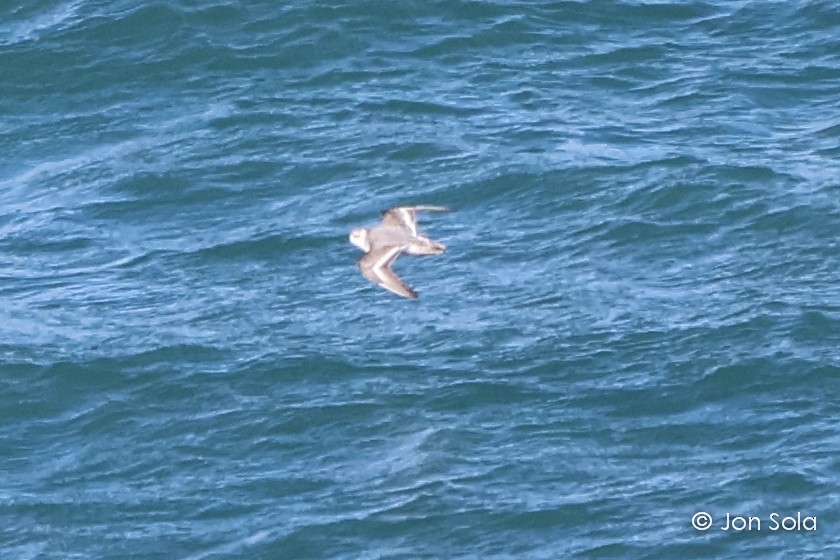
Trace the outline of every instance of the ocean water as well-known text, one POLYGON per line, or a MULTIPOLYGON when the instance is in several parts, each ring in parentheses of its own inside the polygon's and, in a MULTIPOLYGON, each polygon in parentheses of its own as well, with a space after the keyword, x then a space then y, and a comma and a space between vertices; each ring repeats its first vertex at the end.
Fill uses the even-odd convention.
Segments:
POLYGON ((6 0, 0 10, 0 556, 4 559, 427 559, 694 558, 819 559, 840 557, 840 15, 836 2, 718 0, 440 1, 6 0), (354 265, 361 253, 346 241, 351 228, 376 223, 385 207, 421 203, 449 205, 451 213, 421 215, 421 228, 449 248, 443 256, 399 258, 394 268, 421 294, 417 302, 399 298, 367 282, 354 265))

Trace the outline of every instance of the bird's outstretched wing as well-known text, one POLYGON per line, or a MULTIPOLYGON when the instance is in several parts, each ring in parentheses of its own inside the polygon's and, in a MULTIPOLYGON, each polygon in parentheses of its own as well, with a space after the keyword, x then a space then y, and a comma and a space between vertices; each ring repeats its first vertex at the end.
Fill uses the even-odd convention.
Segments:
POLYGON ((448 208, 444 206, 424 205, 416 206, 402 206, 396 207, 383 211, 382 225, 389 227, 397 227, 405 229, 414 236, 418 236, 416 213, 418 211, 437 211, 439 212, 448 211, 448 208))
POLYGON ((358 263, 363 275, 372 282, 400 296, 415 299, 419 298, 417 292, 403 282, 390 268, 391 264, 402 251, 404 247, 397 245, 374 249, 363 256, 358 263))

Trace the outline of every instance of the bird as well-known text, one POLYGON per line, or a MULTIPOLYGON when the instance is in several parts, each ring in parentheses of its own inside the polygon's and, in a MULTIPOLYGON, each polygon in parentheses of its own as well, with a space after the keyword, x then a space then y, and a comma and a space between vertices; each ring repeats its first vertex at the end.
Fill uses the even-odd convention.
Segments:
POLYGON ((402 253, 414 255, 431 255, 444 253, 446 246, 423 235, 418 231, 416 213, 420 211, 444 212, 449 210, 447 206, 425 205, 399 206, 382 211, 382 221, 373 228, 356 228, 349 234, 349 241, 366 253, 357 263, 363 275, 372 282, 399 296, 418 300, 418 293, 399 278, 391 268, 392 263, 402 253))

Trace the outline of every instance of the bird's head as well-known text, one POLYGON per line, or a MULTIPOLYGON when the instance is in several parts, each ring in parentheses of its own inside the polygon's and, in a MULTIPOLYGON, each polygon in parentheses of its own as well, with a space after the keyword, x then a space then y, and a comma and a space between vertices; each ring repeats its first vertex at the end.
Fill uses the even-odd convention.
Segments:
POLYGON ((369 236, 369 232, 367 228, 357 228, 352 231, 349 236, 349 241, 354 245, 358 247, 365 252, 368 252, 370 249, 369 236))

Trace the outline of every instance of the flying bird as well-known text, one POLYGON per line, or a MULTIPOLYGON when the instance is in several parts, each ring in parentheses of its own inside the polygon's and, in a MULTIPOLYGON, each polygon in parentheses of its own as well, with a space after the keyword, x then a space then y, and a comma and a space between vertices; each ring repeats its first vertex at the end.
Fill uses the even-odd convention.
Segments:
POLYGON ((445 246, 423 235, 417 229, 416 211, 432 211, 441 212, 449 210, 446 206, 419 205, 417 206, 399 206, 382 212, 382 221, 374 228, 357 228, 352 231, 349 237, 350 242, 363 250, 365 254, 357 263, 363 275, 372 282, 398 295, 414 299, 418 298, 418 293, 401 280, 391 269, 391 265, 398 256, 403 253, 414 255, 431 255, 445 252, 445 246))

